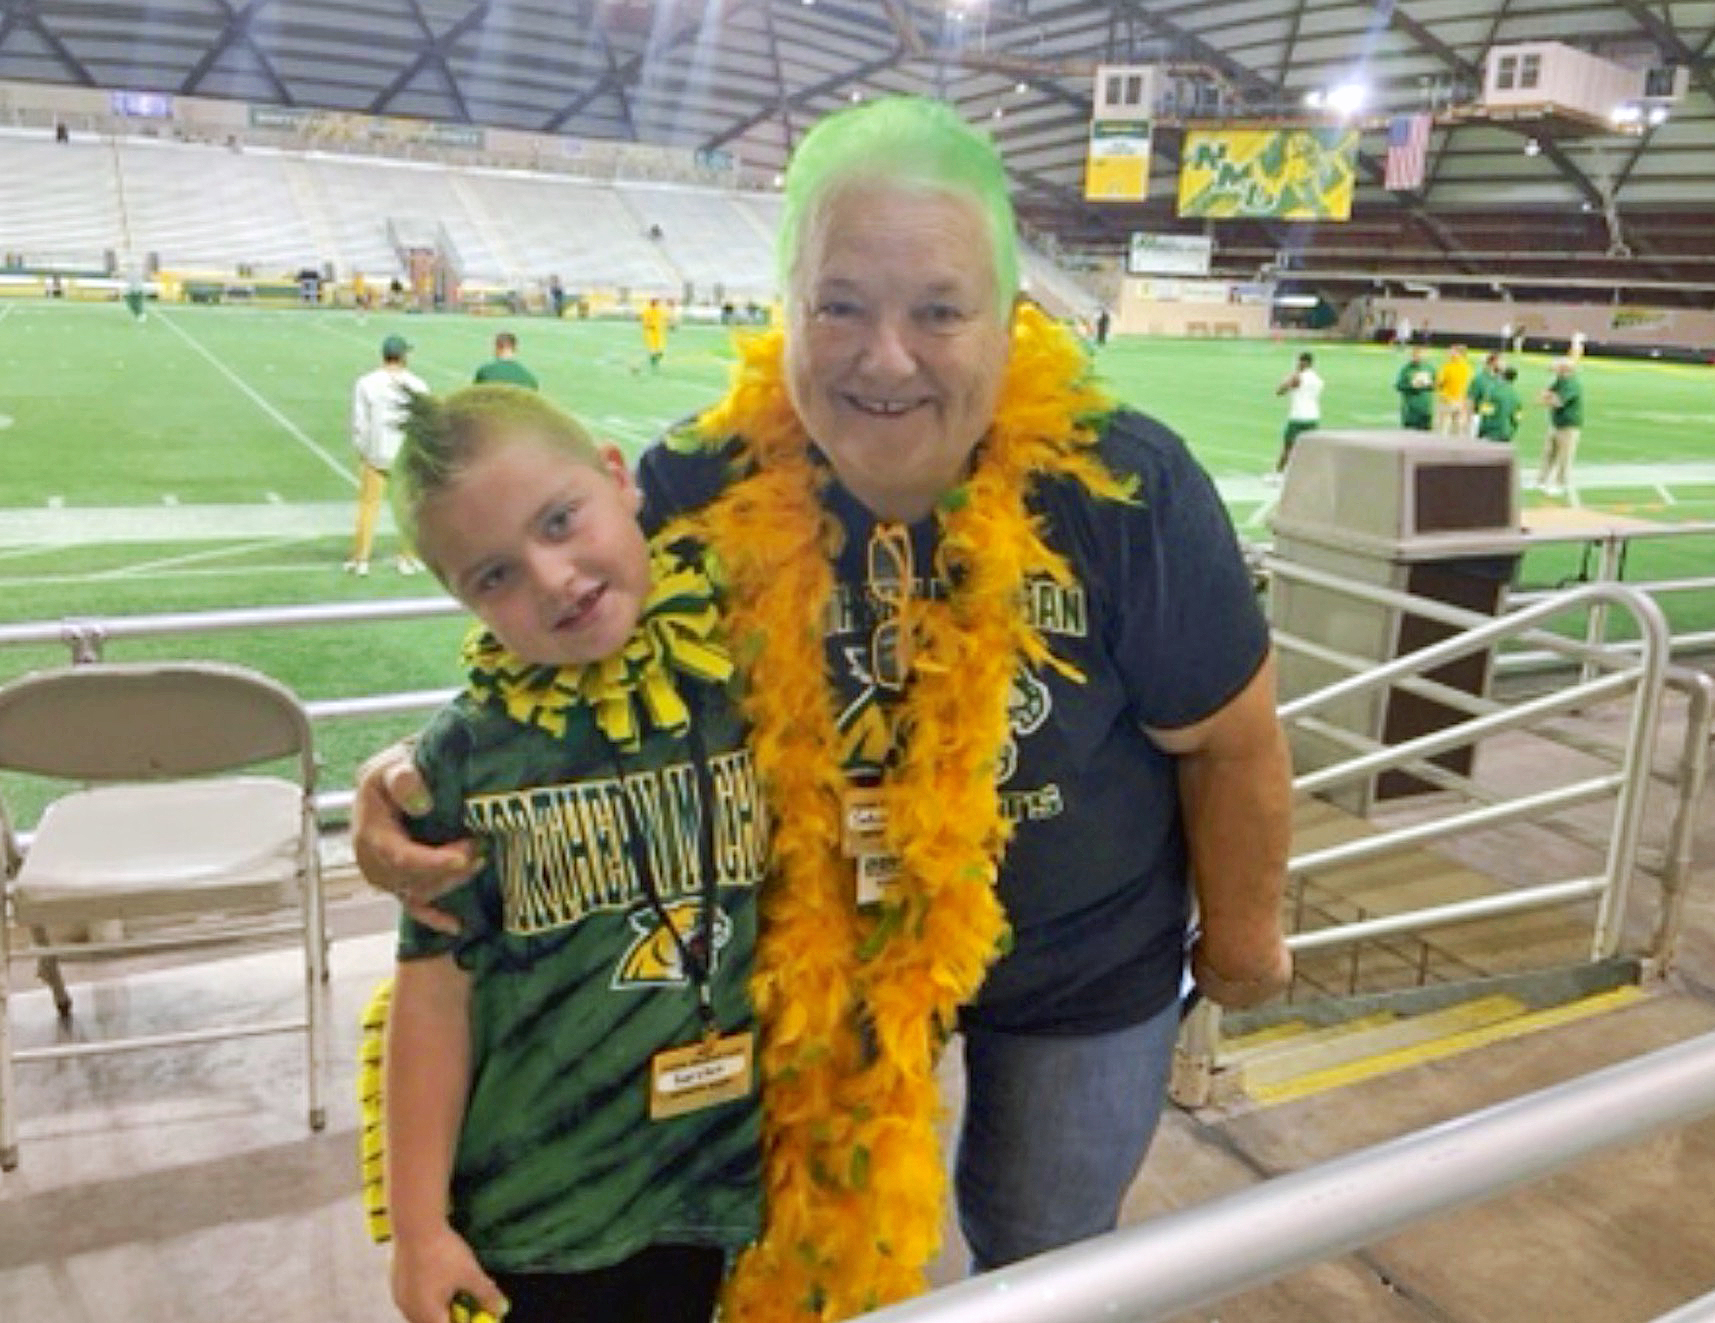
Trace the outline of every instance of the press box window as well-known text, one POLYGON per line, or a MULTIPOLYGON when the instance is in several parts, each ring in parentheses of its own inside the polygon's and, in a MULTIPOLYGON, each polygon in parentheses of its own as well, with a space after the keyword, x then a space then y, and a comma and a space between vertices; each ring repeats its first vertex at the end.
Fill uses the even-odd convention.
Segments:
POLYGON ((1105 87, 1104 104, 1110 107, 1123 106, 1140 106, 1144 100, 1143 77, 1139 74, 1122 75, 1115 74, 1107 77, 1105 87))

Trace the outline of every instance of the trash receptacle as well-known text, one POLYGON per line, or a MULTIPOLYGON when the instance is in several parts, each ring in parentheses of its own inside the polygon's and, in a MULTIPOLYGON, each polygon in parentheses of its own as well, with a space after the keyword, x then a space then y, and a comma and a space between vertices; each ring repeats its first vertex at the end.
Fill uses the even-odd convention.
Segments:
MULTIPOLYGON (((1489 615, 1499 613, 1517 564, 1520 543, 1517 488, 1512 447, 1392 429, 1312 432, 1298 439, 1273 520, 1276 557, 1362 584, 1387 588, 1489 615)), ((1404 610, 1276 575, 1270 591, 1269 618, 1276 633, 1380 664, 1458 633, 1454 627, 1404 610)), ((1325 724, 1385 744, 1396 744, 1458 723, 1466 714, 1448 704, 1392 686, 1318 711, 1325 724)), ((1349 669, 1283 645, 1279 652, 1279 690, 1282 701, 1312 692, 1350 675, 1349 669)), ((1377 801, 1435 789, 1420 777, 1394 771, 1341 787, 1328 798, 1353 812, 1366 815, 1377 801)), ((1492 674, 1492 652, 1484 649, 1429 671, 1426 678, 1470 694, 1487 695, 1492 674)), ((1297 728, 1291 732, 1295 769, 1309 771, 1352 758, 1353 748, 1327 735, 1297 728)), ((1470 774, 1474 750, 1465 745, 1436 756, 1432 762, 1461 775, 1470 774)))

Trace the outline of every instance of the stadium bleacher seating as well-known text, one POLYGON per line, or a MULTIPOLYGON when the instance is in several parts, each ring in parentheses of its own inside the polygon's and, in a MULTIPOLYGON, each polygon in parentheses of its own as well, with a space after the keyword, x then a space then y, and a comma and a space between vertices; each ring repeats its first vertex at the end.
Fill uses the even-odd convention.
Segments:
POLYGON ((107 144, 93 141, 55 143, 36 135, 28 137, 8 135, 0 138, 0 247, 27 254, 37 265, 101 267, 104 252, 119 246, 123 233, 112 149, 107 144))
POLYGON ((315 259, 318 249, 307 221, 291 191, 279 156, 222 151, 214 169, 209 158, 216 149, 142 141, 127 144, 116 154, 129 242, 108 240, 118 250, 157 254, 176 267, 229 270, 244 262, 263 270, 292 270, 315 259))
POLYGON ((618 184, 613 191, 632 210, 646 236, 656 226, 661 236, 657 241, 677 270, 704 297, 718 286, 726 297, 765 297, 773 285, 771 242, 773 231, 742 210, 732 195, 722 192, 661 185, 618 184))
MULTIPOLYGON (((258 277, 289 277, 302 268, 331 264, 341 280, 357 272, 382 282, 403 270, 388 229, 450 242, 464 283, 515 288, 558 276, 568 292, 625 291, 633 298, 683 299, 689 285, 697 302, 768 302, 775 288, 773 245, 783 202, 777 194, 728 192, 689 185, 629 181, 611 184, 553 175, 376 158, 142 139, 56 143, 31 135, 0 131, 0 247, 24 254, 29 264, 101 268, 108 256, 155 254, 164 269, 231 276, 246 266, 258 277)), ((1092 318, 1098 305, 1091 294, 1042 255, 1025 249, 1021 266, 1027 289, 1055 311, 1092 318)))

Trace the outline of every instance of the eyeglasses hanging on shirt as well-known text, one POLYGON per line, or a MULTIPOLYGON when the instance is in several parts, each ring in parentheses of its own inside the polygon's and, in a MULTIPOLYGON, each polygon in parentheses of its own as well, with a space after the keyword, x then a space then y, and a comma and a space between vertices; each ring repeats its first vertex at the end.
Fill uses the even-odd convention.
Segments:
POLYGON ((914 559, 909 529, 901 523, 877 523, 872 532, 867 552, 868 592, 872 600, 881 610, 872 627, 870 646, 871 676, 876 687, 894 693, 903 691, 910 673, 913 654, 913 639, 908 610, 914 587, 914 559))

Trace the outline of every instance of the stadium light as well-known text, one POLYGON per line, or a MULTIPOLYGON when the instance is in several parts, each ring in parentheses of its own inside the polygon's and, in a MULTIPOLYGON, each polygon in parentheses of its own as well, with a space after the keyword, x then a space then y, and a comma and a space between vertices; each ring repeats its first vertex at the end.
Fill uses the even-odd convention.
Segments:
POLYGON ((1367 101, 1369 90, 1364 84, 1356 81, 1347 81, 1336 86, 1327 93, 1326 102, 1328 106, 1342 116, 1351 116, 1361 109, 1367 101))
POLYGON ((1319 89, 1313 89, 1304 95, 1304 104, 1313 109, 1320 109, 1324 103, 1324 93, 1319 89))
POLYGON ((1626 102, 1615 106, 1611 114, 1612 123, 1619 126, 1635 125, 1643 120, 1643 112, 1641 107, 1634 103, 1626 102))
POLYGON ((1657 105, 1651 107, 1647 113, 1647 123, 1652 127, 1657 127, 1666 122, 1670 115, 1668 107, 1664 105, 1657 105))

